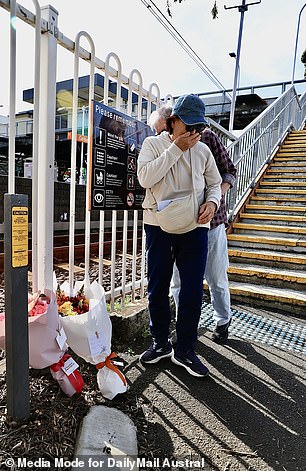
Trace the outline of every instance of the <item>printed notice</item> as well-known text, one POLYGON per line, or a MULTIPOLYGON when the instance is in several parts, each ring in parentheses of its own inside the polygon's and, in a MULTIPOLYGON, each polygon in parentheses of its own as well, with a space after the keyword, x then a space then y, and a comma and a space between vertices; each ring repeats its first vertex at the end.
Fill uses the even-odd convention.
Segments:
POLYGON ((28 207, 13 207, 12 210, 12 267, 15 268, 20 267, 24 267, 28 265, 28 207))
POLYGON ((137 159, 144 139, 152 133, 150 127, 144 123, 115 109, 94 101, 92 150, 91 155, 91 181, 90 206, 92 210, 113 210, 140 209, 144 196, 144 189, 139 185, 137 177, 137 159))

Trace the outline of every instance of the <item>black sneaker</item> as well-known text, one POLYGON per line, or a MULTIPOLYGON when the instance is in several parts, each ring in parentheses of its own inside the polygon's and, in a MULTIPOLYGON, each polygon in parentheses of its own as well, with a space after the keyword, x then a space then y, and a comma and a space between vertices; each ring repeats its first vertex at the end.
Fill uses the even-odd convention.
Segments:
POLYGON ((197 356, 194 351, 190 350, 183 354, 178 353, 174 353, 171 358, 172 362, 178 365, 183 367, 192 375, 198 377, 204 377, 208 375, 209 371, 207 367, 203 364, 197 356))
POLYGON ((214 330, 212 334, 212 339, 215 343, 220 344, 225 344, 228 338, 228 334, 229 334, 228 330, 231 323, 231 319, 228 323, 221 325, 217 326, 214 330))
POLYGON ((164 358, 171 357, 172 353, 172 346, 170 342, 168 340, 168 343, 164 345, 160 345, 155 341, 153 341, 153 342, 149 348, 140 356, 140 360, 142 363, 153 364, 164 358))

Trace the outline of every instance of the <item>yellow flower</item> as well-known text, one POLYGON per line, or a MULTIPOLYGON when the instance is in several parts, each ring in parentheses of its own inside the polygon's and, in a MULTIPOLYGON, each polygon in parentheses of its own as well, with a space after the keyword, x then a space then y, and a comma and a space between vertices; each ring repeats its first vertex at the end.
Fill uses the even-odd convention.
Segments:
POLYGON ((62 304, 62 305, 58 307, 58 312, 64 316, 69 316, 77 314, 73 311, 72 303, 70 301, 66 301, 66 302, 62 304))

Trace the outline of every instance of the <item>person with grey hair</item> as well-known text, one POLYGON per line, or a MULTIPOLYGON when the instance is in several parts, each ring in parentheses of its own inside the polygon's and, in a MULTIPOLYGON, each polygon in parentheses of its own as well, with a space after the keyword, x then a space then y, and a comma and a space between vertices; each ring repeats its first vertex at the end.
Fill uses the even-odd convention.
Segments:
POLYGON ((172 112, 172 107, 167 105, 164 105, 152 112, 149 118, 148 123, 152 130, 156 132, 157 136, 158 135, 163 131, 167 129, 167 119, 171 116, 172 112))
MULTIPOLYGON (((226 233, 227 219, 225 200, 225 195, 228 189, 232 187, 235 181, 237 171, 226 150, 219 138, 211 129, 207 128, 202 133, 202 140, 210 149, 215 159, 220 174, 222 179, 221 190, 222 196, 220 206, 210 224, 210 229, 208 233, 208 250, 206 267, 204 277, 208 283, 213 309, 213 315, 215 323, 215 327, 212 336, 212 340, 219 344, 224 344, 228 338, 228 329, 230 325, 232 315, 230 304, 230 295, 227 272, 229 264, 226 233)), ((151 123, 155 130, 159 133, 167 129, 167 120, 171 116, 172 108, 164 106, 154 111, 151 123)), ((176 265, 174 265, 173 276, 171 284, 171 290, 176 306, 176 312, 178 308, 180 288, 180 278, 176 265)))

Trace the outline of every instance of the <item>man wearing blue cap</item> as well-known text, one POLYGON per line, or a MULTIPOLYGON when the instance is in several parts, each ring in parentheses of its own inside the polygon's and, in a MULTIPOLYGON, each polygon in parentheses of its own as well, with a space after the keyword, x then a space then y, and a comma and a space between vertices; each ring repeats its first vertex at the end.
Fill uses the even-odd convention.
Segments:
MULTIPOLYGON (((205 107, 203 102, 197 95, 183 95, 176 101, 169 124, 170 131, 146 138, 143 144, 138 161, 138 177, 140 184, 147 190, 143 204, 146 239, 148 290, 150 321, 150 327, 154 342, 139 358, 144 363, 156 363, 163 358, 170 357, 174 363, 183 367, 193 376, 202 377, 208 375, 208 369, 194 352, 202 301, 203 283, 207 252, 207 234, 210 222, 219 206, 221 194, 220 188, 221 180, 214 158, 208 147, 200 141, 203 128, 207 123, 205 119, 205 107), (193 228, 182 233, 168 232, 160 227, 159 213, 172 204, 178 205, 180 200, 193 193, 195 191, 198 209, 193 228), (168 337, 171 319, 171 314, 168 296, 174 261, 178 267, 181 283, 176 329, 177 333, 177 341, 174 353, 168 337)), ((186 219, 190 216, 186 210, 186 219)))

